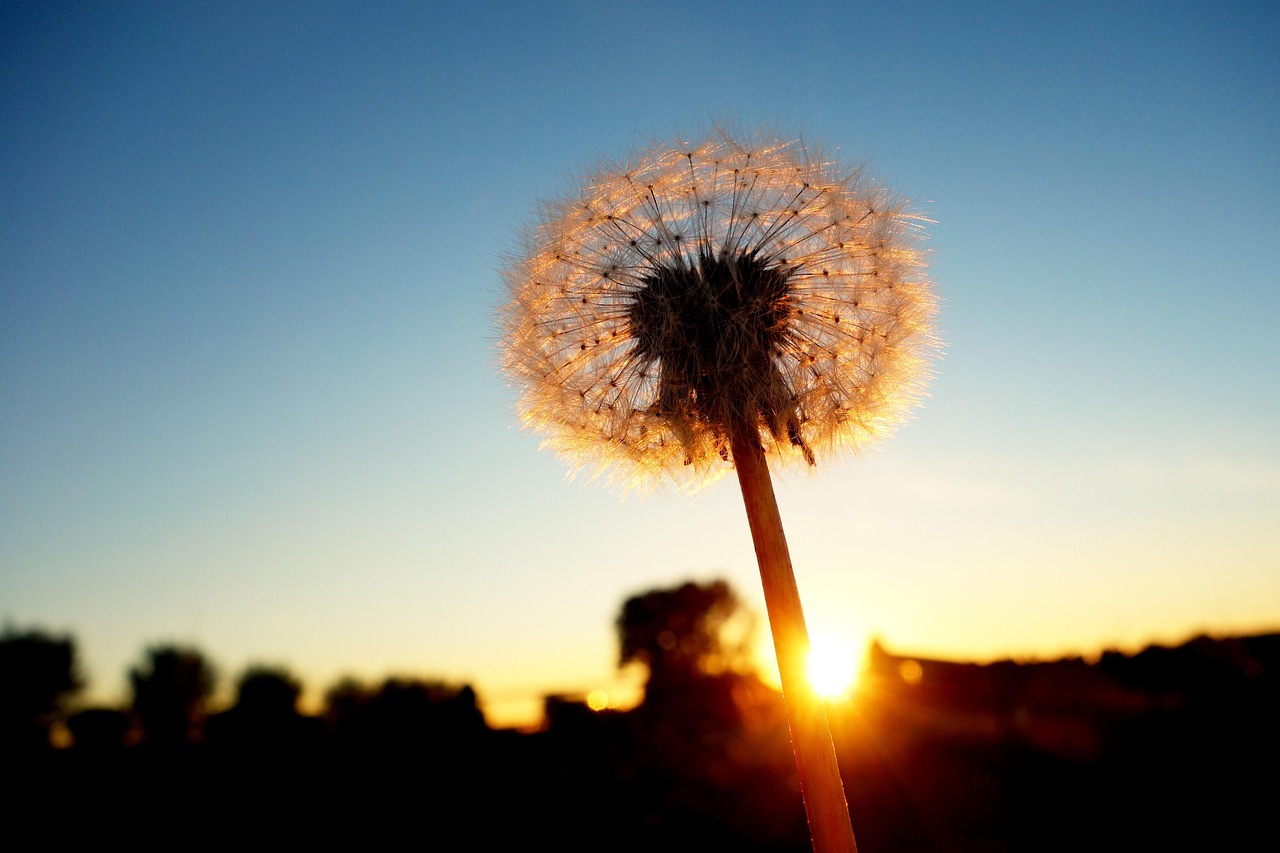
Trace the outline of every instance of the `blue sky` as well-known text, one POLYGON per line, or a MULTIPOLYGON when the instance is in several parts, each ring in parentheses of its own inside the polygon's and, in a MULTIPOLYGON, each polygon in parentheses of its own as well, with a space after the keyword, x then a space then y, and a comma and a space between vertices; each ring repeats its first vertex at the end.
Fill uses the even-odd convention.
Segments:
POLYGON ((420 673, 472 681, 489 707, 517 716, 541 691, 610 687, 616 650, 611 624, 625 595, 690 577, 725 576, 763 614, 741 503, 730 480, 702 495, 617 496, 592 483, 565 483, 563 466, 516 426, 512 391, 498 373, 493 313, 503 296, 498 272, 538 205, 602 163, 664 136, 721 121, 793 131, 868 169, 927 216, 946 352, 927 403, 897 436, 864 457, 781 479, 779 498, 811 624, 928 655, 1046 655, 1280 625, 1280 164, 1280 13, 1273 4, 800 4, 795 12, 752 2, 728 4, 206 4, 4 4, 0 44, 0 619, 75 632, 96 695, 123 699, 125 667, 152 641, 199 643, 231 677, 250 661, 287 663, 319 688, 343 674, 420 673))

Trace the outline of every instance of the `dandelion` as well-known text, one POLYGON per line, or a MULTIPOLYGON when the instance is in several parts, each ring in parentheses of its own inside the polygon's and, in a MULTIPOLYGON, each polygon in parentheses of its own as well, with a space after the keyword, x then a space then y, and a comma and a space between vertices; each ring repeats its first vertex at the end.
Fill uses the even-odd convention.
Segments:
POLYGON ((512 299, 504 311, 505 367, 523 387, 522 418, 576 468, 641 489, 670 479, 684 486, 700 487, 729 470, 732 427, 751 425, 776 463, 810 463, 843 447, 855 448, 888 432, 917 400, 934 347, 930 329, 934 307, 916 240, 917 220, 903 212, 903 203, 865 179, 821 160, 795 142, 742 144, 718 132, 704 141, 656 147, 629 165, 611 167, 586 181, 578 193, 548 205, 520 260, 505 272, 512 299))
POLYGON ((610 166, 581 184, 579 191, 546 206, 540 224, 527 235, 524 253, 504 271, 510 299, 502 311, 505 369, 522 388, 522 420, 577 469, 635 488, 668 482, 696 489, 735 469, 739 479, 760 567, 815 850, 855 849, 822 703, 803 677, 809 641, 766 463, 811 465, 841 449, 855 449, 889 432, 919 399, 937 346, 931 330, 935 305, 919 246, 919 220, 906 212, 903 203, 856 171, 845 170, 797 142, 762 137, 743 141, 717 130, 701 141, 656 145, 628 164, 610 166))

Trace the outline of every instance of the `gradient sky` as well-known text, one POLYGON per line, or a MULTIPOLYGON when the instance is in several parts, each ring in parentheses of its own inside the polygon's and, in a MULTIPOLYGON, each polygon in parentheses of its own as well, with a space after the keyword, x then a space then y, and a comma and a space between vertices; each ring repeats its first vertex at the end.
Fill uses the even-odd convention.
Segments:
POLYGON ((342 675, 418 674, 472 682, 497 721, 518 719, 542 692, 615 687, 614 619, 626 595, 689 578, 727 577, 757 613, 764 613, 746 521, 732 479, 694 497, 672 493, 620 498, 597 484, 565 481, 564 466, 515 424, 513 391, 498 373, 493 314, 503 295, 498 272, 538 205, 604 160, 718 119, 803 133, 907 196, 928 219, 946 352, 927 402, 895 437, 866 455, 781 479, 778 495, 811 628, 918 654, 972 658, 1049 656, 1280 627, 1280 7, 1272 3, 802 3, 785 13, 774 3, 216 3, 3 4, 0 8, 0 620, 75 634, 94 697, 123 702, 126 669, 150 642, 197 643, 231 680, 249 662, 285 663, 318 691, 342 675))

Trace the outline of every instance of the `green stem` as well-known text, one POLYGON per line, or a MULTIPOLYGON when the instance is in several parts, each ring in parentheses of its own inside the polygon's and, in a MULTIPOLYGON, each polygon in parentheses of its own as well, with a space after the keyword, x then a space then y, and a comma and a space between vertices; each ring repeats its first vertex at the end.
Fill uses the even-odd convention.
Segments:
POLYGON ((759 566, 769 619, 781 677, 794 753, 815 853, 856 853, 857 849, 823 702, 810 683, 807 674, 809 640, 797 587, 773 488, 758 431, 749 425, 734 429, 730 436, 732 456, 739 480, 759 566))

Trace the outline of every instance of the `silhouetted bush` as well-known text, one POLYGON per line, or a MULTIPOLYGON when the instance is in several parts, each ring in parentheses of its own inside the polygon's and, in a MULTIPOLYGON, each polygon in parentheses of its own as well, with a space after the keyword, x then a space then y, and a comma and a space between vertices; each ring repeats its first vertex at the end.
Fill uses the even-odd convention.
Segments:
POLYGON ((95 753, 118 753, 126 747, 129 728, 129 719, 126 713, 118 709, 97 707, 81 710, 68 719, 68 728, 72 736, 72 744, 77 751, 95 753))
POLYGON ((133 692, 133 708, 141 723, 144 743, 161 748, 172 748, 192 743, 202 737, 208 702, 215 685, 215 671, 203 654, 196 649, 171 645, 150 647, 145 653, 144 663, 130 670, 130 681, 133 692))
POLYGON ((0 639, 0 755, 44 750, 50 746, 50 732, 65 710, 64 702, 82 687, 77 671, 74 639, 68 636, 53 636, 38 630, 19 632, 7 627, 0 639))
POLYGON ((330 732, 338 745, 378 753, 413 754, 432 753, 437 758, 453 757, 488 730, 472 688, 419 679, 389 678, 376 688, 368 688, 351 679, 341 681, 327 693, 326 717, 330 732))
POLYGON ((323 731, 322 721, 300 715, 297 705, 302 689, 301 683, 282 667, 253 666, 246 670, 238 682, 236 703, 229 709, 211 717, 207 725, 209 743, 213 747, 251 753, 258 762, 318 745, 323 731))

